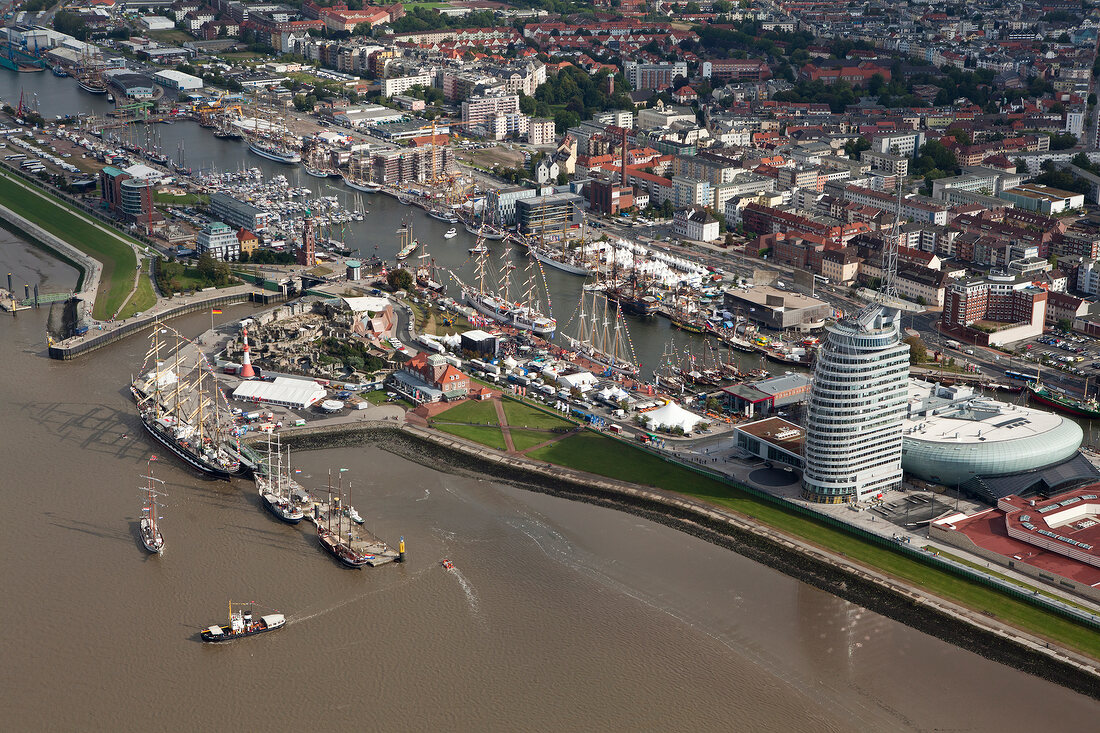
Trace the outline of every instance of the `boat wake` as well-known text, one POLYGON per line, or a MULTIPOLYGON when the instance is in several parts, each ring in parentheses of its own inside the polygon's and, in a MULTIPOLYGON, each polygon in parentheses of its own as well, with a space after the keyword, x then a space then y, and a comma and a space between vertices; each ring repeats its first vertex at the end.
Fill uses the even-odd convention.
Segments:
POLYGON ((287 619, 287 626, 311 620, 320 616, 326 615, 350 604, 370 596, 392 591, 396 587, 408 584, 417 580, 433 567, 429 566, 410 575, 399 583, 371 590, 346 599, 324 609, 301 616, 292 616, 287 619))
POLYGON ((419 502, 427 500, 430 496, 430 490, 428 489, 424 489, 424 494, 425 492, 425 496, 414 501, 419 502))
POLYGON ((479 610, 479 604, 477 595, 473 588, 462 573, 457 567, 451 567, 448 570, 458 581, 467 599, 472 614, 476 616, 479 610))

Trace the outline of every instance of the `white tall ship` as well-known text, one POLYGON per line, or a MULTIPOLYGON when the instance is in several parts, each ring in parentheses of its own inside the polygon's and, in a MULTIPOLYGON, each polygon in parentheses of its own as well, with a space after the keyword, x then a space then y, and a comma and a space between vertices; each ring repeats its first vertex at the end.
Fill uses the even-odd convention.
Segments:
POLYGON ((486 285, 486 273, 488 266, 488 251, 480 251, 476 261, 476 285, 467 285, 451 272, 455 279, 459 283, 464 301, 480 313, 494 320, 545 338, 551 337, 556 329, 556 321, 540 312, 537 303, 537 286, 533 259, 528 261, 523 297, 521 301, 512 301, 510 297, 511 268, 502 268, 499 288, 495 292, 486 285))

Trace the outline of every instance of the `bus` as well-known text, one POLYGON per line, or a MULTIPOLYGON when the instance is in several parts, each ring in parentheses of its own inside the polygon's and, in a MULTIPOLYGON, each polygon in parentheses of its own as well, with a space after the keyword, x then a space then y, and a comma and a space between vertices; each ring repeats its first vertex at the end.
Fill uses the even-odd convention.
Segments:
POLYGON ((1006 370, 1004 375, 1010 378, 1016 380, 1028 382, 1037 382, 1039 378, 1038 373, 1024 373, 1011 370, 1006 370))

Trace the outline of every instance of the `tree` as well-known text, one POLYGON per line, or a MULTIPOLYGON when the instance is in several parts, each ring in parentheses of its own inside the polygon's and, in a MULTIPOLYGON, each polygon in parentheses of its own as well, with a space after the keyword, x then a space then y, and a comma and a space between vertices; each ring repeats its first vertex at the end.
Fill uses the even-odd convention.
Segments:
POLYGON ((902 341, 910 346, 910 360, 911 364, 920 364, 928 360, 927 345, 917 336, 909 336, 902 341))
POLYGON ((1072 321, 1067 318, 1062 318, 1058 320, 1058 328, 1062 331, 1068 333, 1072 330, 1072 321))
POLYGON ((400 290, 409 291, 413 288, 414 282, 412 274, 406 269, 396 269, 389 272, 387 276, 387 281, 391 289, 395 291, 400 290))

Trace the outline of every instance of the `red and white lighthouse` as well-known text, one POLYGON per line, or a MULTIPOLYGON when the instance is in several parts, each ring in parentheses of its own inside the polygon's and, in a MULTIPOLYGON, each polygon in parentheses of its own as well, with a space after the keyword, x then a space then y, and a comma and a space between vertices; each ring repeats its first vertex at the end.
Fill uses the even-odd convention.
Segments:
POLYGON ((248 342, 248 333, 247 328, 243 328, 243 339, 244 343, 243 348, 242 364, 240 369, 239 376, 243 378, 251 378, 256 376, 250 360, 250 350, 248 342))

